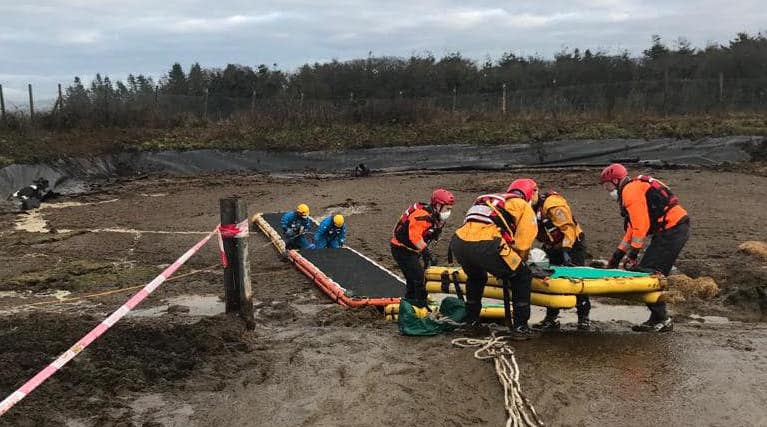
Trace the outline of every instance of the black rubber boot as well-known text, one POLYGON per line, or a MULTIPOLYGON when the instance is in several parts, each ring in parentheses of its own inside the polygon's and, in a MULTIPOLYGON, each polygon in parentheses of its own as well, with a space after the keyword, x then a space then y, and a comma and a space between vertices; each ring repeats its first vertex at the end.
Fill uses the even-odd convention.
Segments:
POLYGON ((480 314, 482 306, 481 302, 475 301, 467 301, 465 305, 466 307, 466 313, 465 324, 480 324, 480 314))
POLYGON ((510 337, 513 340, 525 340, 538 337, 540 334, 537 332, 532 330, 528 325, 530 314, 530 304, 528 303, 515 302, 513 305, 513 324, 510 337))
POLYGON ((510 339, 516 341, 527 340, 539 337, 540 333, 532 329, 526 324, 519 324, 512 327, 511 332, 510 339))
POLYGON ((638 332, 669 332, 673 331, 673 323, 672 318, 668 317, 664 320, 657 321, 649 320, 639 325, 632 326, 632 330, 638 332))
POLYGON ((559 330, 561 325, 557 318, 559 314, 559 310, 555 309, 547 308, 546 315, 544 319, 540 322, 534 325, 533 328, 539 330, 543 332, 559 330))
POLYGON ((581 331, 587 331, 591 330, 591 324, 590 320, 588 316, 578 317, 577 329, 581 331))

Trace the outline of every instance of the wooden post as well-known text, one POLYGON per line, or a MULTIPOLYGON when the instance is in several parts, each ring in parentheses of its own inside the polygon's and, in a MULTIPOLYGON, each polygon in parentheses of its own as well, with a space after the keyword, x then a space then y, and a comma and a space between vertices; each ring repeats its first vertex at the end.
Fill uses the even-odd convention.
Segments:
POLYGON ((6 117, 4 98, 2 84, 0 84, 0 119, 5 120, 5 115, 6 117))
POLYGON ((62 112, 63 104, 63 100, 62 89, 61 84, 58 84, 58 110, 60 114, 62 112))
POLYGON ((302 108, 303 107, 304 99, 304 94, 301 90, 300 95, 300 105, 298 105, 302 108))
POLYGON ((29 100, 30 118, 31 122, 34 118, 34 113, 33 94, 32 85, 28 83, 29 100))
POLYGON ((159 105, 158 104, 159 92, 159 85, 157 85, 156 87, 155 85, 154 102, 155 106, 159 105))
POLYGON ((457 90, 456 86, 454 86, 453 91, 452 108, 452 112, 454 113, 456 112, 457 96, 457 90))
MULTIPOLYGON (((248 244, 247 237, 240 238, 224 238, 224 248, 228 261, 228 266, 224 269, 225 303, 227 313, 239 312, 249 329, 255 329, 255 324, 253 313, 252 290, 250 276, 250 265, 248 255, 248 244)), ((234 196, 229 198, 220 199, 220 216, 222 225, 233 224, 238 224, 244 221, 248 222, 247 208, 246 203, 240 198, 234 196)))
POLYGON ((251 112, 252 114, 255 113, 256 99, 256 91, 254 90, 252 91, 251 104, 251 112))
POLYGON ((506 83, 503 83, 502 86, 503 93, 502 94, 502 114, 506 116, 507 108, 507 98, 506 83))
POLYGON ((669 84, 669 80, 668 69, 664 70, 664 82, 663 103, 663 112, 664 116, 668 114, 668 96, 669 84))
POLYGON ((209 91, 207 87, 204 89, 203 104, 203 119, 207 121, 208 109, 208 97, 209 91))
POLYGON ((719 72, 719 99, 720 103, 723 103, 724 91, 724 76, 723 72, 719 72))

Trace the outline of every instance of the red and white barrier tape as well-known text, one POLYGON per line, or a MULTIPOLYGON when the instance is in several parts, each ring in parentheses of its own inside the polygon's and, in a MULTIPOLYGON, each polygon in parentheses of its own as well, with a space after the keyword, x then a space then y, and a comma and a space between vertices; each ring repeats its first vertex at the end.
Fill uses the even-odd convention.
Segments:
POLYGON ((0 404, 0 417, 44 382, 111 327, 148 296, 181 267, 187 260, 204 246, 214 234, 218 235, 220 249, 222 256, 222 262, 226 268, 228 264, 223 248, 223 238, 237 238, 248 237, 248 221, 246 220, 239 224, 220 225, 197 243, 119 308, 45 368, 6 398, 0 404))
POLYGON ((223 244, 223 238, 244 238, 249 236, 249 222, 247 219, 237 224, 223 224, 218 226, 218 239, 221 262, 225 269, 229 265, 223 244))

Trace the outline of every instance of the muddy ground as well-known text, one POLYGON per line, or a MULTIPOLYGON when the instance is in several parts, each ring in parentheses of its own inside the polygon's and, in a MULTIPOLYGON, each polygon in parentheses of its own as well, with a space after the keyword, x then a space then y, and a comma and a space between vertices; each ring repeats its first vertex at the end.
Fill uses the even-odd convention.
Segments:
MULTIPOLYGON (((257 302, 256 331, 245 331, 240 321, 221 315, 222 280, 214 244, 205 248, 177 273, 194 273, 163 285, 141 306, 0 420, 0 425, 138 426, 225 425, 399 425, 432 421, 436 425, 502 425, 505 419, 502 392, 490 364, 475 360, 470 351, 450 347, 451 335, 429 338, 404 338, 374 310, 346 311, 331 303, 273 250, 264 236, 254 233, 250 239, 253 287, 257 302)), ((399 213, 414 199, 426 199, 431 189, 440 185, 455 191, 458 203, 447 234, 455 228, 471 199, 479 193, 499 190, 520 173, 392 174, 361 179, 322 177, 211 176, 191 178, 152 178, 121 182, 75 198, 57 201, 33 214, 0 214, 0 334, 4 339, 0 359, 0 393, 10 393, 126 300, 130 291, 57 304, 57 300, 144 284, 218 223, 218 198, 237 194, 248 202, 251 212, 284 210, 306 201, 317 214, 344 211, 351 230, 347 243, 392 268, 386 241, 399 213), (23 220, 25 229, 44 232, 18 231, 13 223, 23 220)), ((738 253, 737 245, 748 240, 767 240, 763 225, 767 196, 767 178, 758 174, 696 170, 647 171, 671 184, 692 216, 693 235, 677 265, 680 271, 694 277, 710 274, 721 285, 721 295, 712 301, 690 300, 671 307, 678 320, 675 332, 656 336, 630 332, 628 323, 643 320, 643 307, 597 305, 594 310, 600 332, 580 334, 570 329, 530 342, 515 344, 524 389, 547 425, 767 425, 767 375, 763 368, 767 346, 767 296, 767 261, 738 253)), ((569 198, 586 232, 591 255, 607 258, 620 238, 621 222, 616 207, 595 183, 596 170, 530 171, 543 187, 555 187, 569 198)), ((438 243, 437 254, 445 252, 445 241, 438 243)))

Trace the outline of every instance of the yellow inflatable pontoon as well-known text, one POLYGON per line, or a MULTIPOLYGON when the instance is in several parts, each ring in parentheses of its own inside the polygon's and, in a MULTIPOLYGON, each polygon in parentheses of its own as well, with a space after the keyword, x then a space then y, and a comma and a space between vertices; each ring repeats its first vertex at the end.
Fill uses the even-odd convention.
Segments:
MULTIPOLYGON (((596 269, 588 267, 555 267, 553 276, 545 278, 532 278, 532 291, 545 294, 574 295, 582 294, 593 295, 601 295, 655 292, 665 290, 667 282, 659 276, 621 270, 596 269)), ((457 271, 459 283, 466 283, 467 275, 459 268, 451 267, 431 267, 426 272, 427 281, 441 282, 442 273, 447 270, 452 282, 452 273, 457 271)), ((489 275, 487 284, 496 287, 502 286, 495 277, 489 275)))
MULTIPOLYGON (((531 304, 534 305, 552 308, 572 308, 576 306, 576 299, 575 295, 556 295, 531 292, 531 304)), ((503 300, 503 290, 499 287, 486 286, 484 290, 483 297, 503 300)), ((426 290, 430 293, 443 293, 441 282, 426 281, 426 290)), ((450 294, 455 294, 455 288, 452 284, 449 289, 450 294)), ((462 290, 465 292, 465 286, 462 286, 462 290)), ((501 306, 501 312, 504 310, 501 306)))

